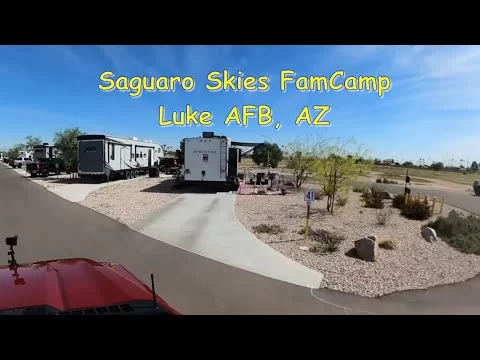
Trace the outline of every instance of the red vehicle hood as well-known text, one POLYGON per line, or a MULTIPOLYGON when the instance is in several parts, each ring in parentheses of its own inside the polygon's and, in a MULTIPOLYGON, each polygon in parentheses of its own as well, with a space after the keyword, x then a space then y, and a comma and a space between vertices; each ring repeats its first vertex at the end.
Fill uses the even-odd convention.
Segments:
MULTIPOLYGON (((151 290, 143 283, 121 265, 113 263, 98 262, 88 259, 77 258, 69 259, 53 260, 35 263, 18 265, 15 270, 7 266, 0 266, 0 310, 37 306, 50 306, 62 311, 67 311, 77 309, 106 306, 141 300, 153 300, 151 290)), ((172 310, 164 300, 157 296, 158 304, 172 310)))

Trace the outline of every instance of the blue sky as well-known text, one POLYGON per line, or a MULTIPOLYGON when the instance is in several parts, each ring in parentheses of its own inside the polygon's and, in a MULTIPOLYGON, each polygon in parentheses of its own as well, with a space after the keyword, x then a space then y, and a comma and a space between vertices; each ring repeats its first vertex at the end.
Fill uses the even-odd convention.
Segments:
POLYGON ((480 47, 476 46, 368 46, 0 46, 0 74, 3 85, 0 89, 0 149, 23 141, 27 135, 41 136, 44 141, 51 141, 55 131, 76 126, 89 133, 99 133, 153 140, 177 148, 180 138, 198 136, 203 131, 213 131, 239 141, 272 141, 283 144, 308 134, 322 134, 328 137, 354 138, 366 147, 372 156, 416 161, 419 157, 446 162, 448 158, 479 160, 480 124, 478 117, 480 110, 480 47), (280 92, 280 70, 294 69, 298 76, 328 76, 335 71, 342 70, 349 76, 389 76, 393 86, 381 99, 374 92, 298 92, 291 85, 286 92, 280 92), (136 99, 124 92, 101 92, 98 87, 100 73, 110 70, 118 76, 192 76, 197 83, 193 92, 147 92, 136 99), (270 90, 266 92, 208 92, 205 88, 207 73, 226 69, 233 72, 240 70, 251 76, 270 76, 270 90), (232 106, 267 104, 272 108, 274 121, 282 124, 281 128, 261 127, 252 122, 246 128, 235 125, 225 126, 223 121, 232 106), (214 124, 210 127, 159 127, 158 122, 158 106, 165 105, 168 111, 183 111, 187 103, 198 111, 211 111, 214 124), (332 123, 328 128, 293 125, 303 106, 328 105, 332 108, 324 118, 332 123))

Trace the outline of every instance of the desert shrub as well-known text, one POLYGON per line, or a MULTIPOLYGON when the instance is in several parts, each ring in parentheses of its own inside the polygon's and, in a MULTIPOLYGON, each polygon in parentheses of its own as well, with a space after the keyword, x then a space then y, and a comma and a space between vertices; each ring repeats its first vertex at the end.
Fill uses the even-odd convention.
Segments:
POLYGON ((414 220, 418 220, 422 221, 427 219, 431 217, 431 210, 429 206, 423 201, 419 199, 415 198, 407 201, 407 203, 402 206, 401 211, 401 215, 409 219, 414 220))
POLYGON ((377 179, 376 180, 377 183, 382 183, 382 179, 379 178, 377 179))
POLYGON ((389 182, 389 180, 385 178, 384 178, 382 182, 388 184, 389 182))
POLYGON ((364 207, 369 208, 381 209, 385 206, 384 205, 381 195, 382 191, 381 189, 374 186, 374 187, 370 188, 368 192, 368 190, 364 192, 362 196, 364 201, 364 207))
POLYGON ((348 197, 346 197, 340 196, 336 198, 336 204, 339 206, 344 206, 346 205, 348 201, 348 197))
POLYGON ((315 200, 320 200, 324 199, 324 195, 323 192, 319 191, 316 191, 314 194, 315 200))
POLYGON ((405 198, 404 194, 396 194, 392 201, 392 207, 399 209, 401 209, 405 203, 405 198))
POLYGON ((397 182, 393 180, 389 180, 389 184, 396 184, 397 182))
POLYGON ((387 208, 383 209, 377 209, 376 211, 376 215, 377 223, 380 225, 386 225, 393 213, 391 209, 392 208, 387 208))
MULTIPOLYGON (((322 229, 309 229, 309 239, 313 241, 314 245, 310 247, 309 251, 317 253, 326 253, 338 251, 339 243, 345 239, 341 236, 322 229)), ((301 229, 298 234, 305 234, 305 229, 301 229)))
POLYGON ((364 193, 366 189, 366 186, 362 184, 355 184, 354 186, 353 184, 352 190, 353 192, 358 193, 364 193))
POLYGON ((442 240, 454 248, 464 253, 471 254, 480 255, 480 218, 473 216, 469 216, 465 218, 448 219, 450 218, 440 217, 433 222, 431 222, 426 226, 433 228, 442 240))
POLYGON ((278 234, 284 232, 284 231, 279 225, 261 224, 260 225, 256 225, 252 227, 253 231, 256 233, 276 234, 278 234))
POLYGON ((379 247, 388 250, 393 250, 397 249, 397 245, 396 244, 393 240, 388 239, 379 242, 379 247))

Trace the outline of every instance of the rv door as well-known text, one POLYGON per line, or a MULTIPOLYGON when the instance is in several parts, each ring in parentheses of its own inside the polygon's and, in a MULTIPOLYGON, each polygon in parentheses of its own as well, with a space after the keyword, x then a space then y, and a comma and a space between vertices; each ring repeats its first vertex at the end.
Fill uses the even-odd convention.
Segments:
POLYGON ((150 148, 148 151, 148 167, 151 167, 152 165, 152 151, 150 148))
POLYGON ((125 166, 124 167, 125 163, 124 165, 125 159, 125 149, 126 148, 122 147, 120 149, 120 170, 124 170, 125 166))

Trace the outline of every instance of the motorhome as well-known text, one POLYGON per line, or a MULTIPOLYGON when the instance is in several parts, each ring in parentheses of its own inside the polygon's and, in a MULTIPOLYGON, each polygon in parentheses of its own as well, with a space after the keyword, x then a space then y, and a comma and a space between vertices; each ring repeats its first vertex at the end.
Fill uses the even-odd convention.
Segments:
POLYGON ((119 177, 129 179, 144 173, 164 156, 164 151, 163 146, 150 140, 139 140, 135 137, 125 138, 107 135, 82 135, 77 138, 78 164, 78 173, 80 177, 94 176, 113 177, 119 177))

